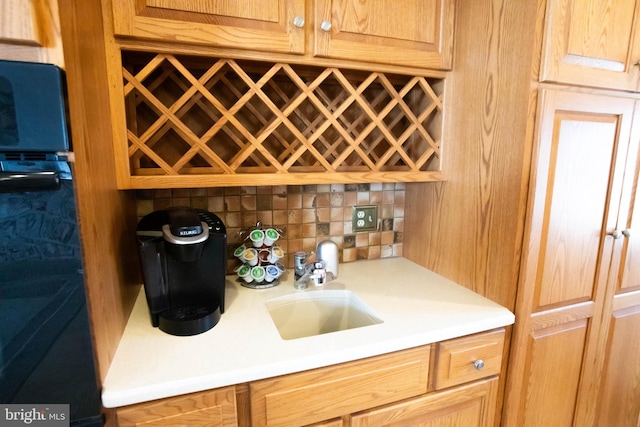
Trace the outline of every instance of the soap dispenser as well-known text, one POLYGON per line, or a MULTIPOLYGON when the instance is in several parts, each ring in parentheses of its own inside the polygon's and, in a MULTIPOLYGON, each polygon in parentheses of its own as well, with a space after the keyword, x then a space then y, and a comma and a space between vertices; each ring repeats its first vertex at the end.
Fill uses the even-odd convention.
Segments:
POLYGON ((322 261, 324 265, 326 272, 332 274, 332 280, 338 277, 339 254, 338 247, 336 243, 330 240, 326 240, 319 243, 317 247, 316 253, 316 257, 318 261, 322 261))

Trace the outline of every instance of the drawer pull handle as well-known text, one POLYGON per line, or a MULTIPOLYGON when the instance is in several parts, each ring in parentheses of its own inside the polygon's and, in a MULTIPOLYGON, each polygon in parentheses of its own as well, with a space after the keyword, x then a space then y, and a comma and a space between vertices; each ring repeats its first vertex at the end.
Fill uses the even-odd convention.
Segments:
POLYGON ((482 359, 478 359, 473 362, 473 365, 476 370, 481 370, 484 368, 485 364, 483 360, 482 359))

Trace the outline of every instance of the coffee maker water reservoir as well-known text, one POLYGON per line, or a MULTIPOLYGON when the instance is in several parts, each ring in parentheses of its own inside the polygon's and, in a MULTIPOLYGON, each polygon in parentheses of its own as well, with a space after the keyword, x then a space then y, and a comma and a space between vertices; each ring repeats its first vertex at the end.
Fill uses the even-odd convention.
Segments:
POLYGON ((151 317, 152 325, 171 335, 187 336, 202 333, 214 327, 219 321, 224 309, 226 258, 226 229, 219 217, 208 211, 186 207, 173 207, 150 213, 140 220, 137 227, 137 236, 144 280, 145 293, 151 317))

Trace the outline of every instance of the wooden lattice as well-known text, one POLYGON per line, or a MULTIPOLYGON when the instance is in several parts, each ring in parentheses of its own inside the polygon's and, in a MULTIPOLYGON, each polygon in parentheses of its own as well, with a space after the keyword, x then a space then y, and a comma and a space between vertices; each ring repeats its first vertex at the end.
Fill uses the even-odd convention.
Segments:
MULTIPOLYGON (((434 180, 439 178, 444 83, 442 79, 291 65, 280 63, 271 64, 225 59, 125 52, 123 56, 123 77, 129 159, 131 176, 217 176, 225 185, 250 185, 257 178, 274 183, 312 182, 349 181, 416 181, 434 180)), ((198 184, 195 179, 189 182, 194 186, 198 184)))

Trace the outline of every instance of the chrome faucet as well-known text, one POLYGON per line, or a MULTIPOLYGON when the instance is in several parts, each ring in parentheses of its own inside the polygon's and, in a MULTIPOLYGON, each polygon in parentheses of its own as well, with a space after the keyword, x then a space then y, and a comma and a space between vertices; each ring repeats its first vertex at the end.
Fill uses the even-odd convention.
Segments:
POLYGON ((316 261, 305 265, 304 271, 305 272, 298 276, 298 271, 297 269, 294 281, 294 285, 295 289, 306 289, 310 281, 314 281, 313 282, 315 286, 321 286, 325 284, 327 280, 327 272, 324 266, 324 262, 320 261, 316 261))
POLYGON ((294 284, 295 289, 307 289, 309 281, 313 280, 314 286, 321 286, 337 277, 338 261, 338 254, 337 245, 331 241, 324 241, 319 243, 317 250, 318 259, 312 262, 308 262, 309 255, 313 253, 301 252, 296 252, 294 264, 295 269, 294 284))

